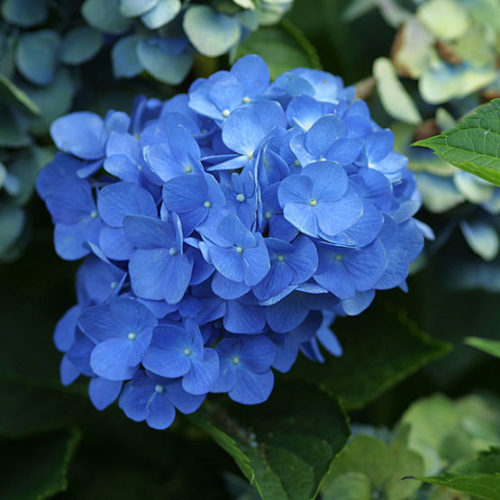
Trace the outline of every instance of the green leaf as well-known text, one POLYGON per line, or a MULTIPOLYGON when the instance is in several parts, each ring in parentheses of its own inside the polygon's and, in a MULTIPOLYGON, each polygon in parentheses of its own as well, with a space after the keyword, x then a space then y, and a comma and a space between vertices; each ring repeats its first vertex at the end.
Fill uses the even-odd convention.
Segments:
MULTIPOLYGON (((83 410, 90 407, 85 388, 77 385, 64 389, 59 380, 58 368, 61 356, 53 344, 53 329, 55 322, 53 316, 48 313, 46 304, 36 299, 25 284, 20 283, 20 290, 16 290, 11 283, 8 275, 2 274, 0 292, 0 321, 3 331, 7 331, 0 354, 0 436, 17 438, 44 431, 60 428, 83 414, 83 410)), ((55 272, 51 272, 56 283, 61 283, 55 272)), ((40 292, 53 294, 54 290, 50 288, 40 292)), ((4 274, 10 268, 15 266, 3 266, 4 274)), ((21 266, 17 266, 17 275, 21 266)))
POLYGON ((500 99, 494 99, 490 103, 480 107, 473 113, 468 116, 454 128, 446 130, 443 134, 419 141, 412 145, 416 146, 432 148, 438 156, 459 168, 474 174, 500 186, 500 99))
POLYGON ((465 340, 465 344, 476 348, 487 353, 500 358, 500 341, 498 341, 476 337, 466 337, 465 340))
POLYGON ((0 203, 0 254, 11 246, 20 234, 24 225, 25 215, 23 211, 18 208, 4 202, 0 203))
POLYGON ((76 428, 70 431, 62 431, 20 440, 4 441, 0 447, 0 451, 6 459, 3 461, 2 470, 3 477, 8 478, 0 483, 0 500, 43 500, 67 489, 67 471, 81 436, 80 432, 76 428))
POLYGON ((416 479, 432 484, 446 487, 473 495, 474 497, 489 500, 496 500, 500 499, 500 457, 500 449, 494 448, 486 452, 480 454, 476 459, 463 464, 453 472, 447 472, 437 476, 423 477, 417 477, 416 479))
POLYGON ((261 56, 265 60, 269 67, 271 76, 274 79, 282 73, 290 70, 296 67, 309 67, 319 69, 321 68, 321 63, 314 47, 305 37, 302 32, 289 21, 283 20, 280 24, 270 27, 262 27, 247 38, 237 47, 236 54, 236 58, 251 54, 256 54, 261 56))
POLYGON ((336 500, 340 499, 345 500, 372 500, 372 489, 370 481, 364 473, 350 471, 339 475, 332 480, 327 489, 322 490, 322 500, 336 500))
POLYGON ((268 402, 257 407, 243 407, 234 403, 227 409, 207 405, 190 419, 210 434, 217 443, 231 455, 244 474, 264 500, 310 500, 316 496, 320 482, 327 472, 331 462, 347 441, 349 434, 346 418, 336 400, 309 384, 285 381, 278 384, 268 402))
POLYGON ((371 485, 378 489, 382 489, 384 485, 392 475, 392 470, 395 464, 395 458, 392 454, 388 445, 383 441, 368 435, 361 434, 354 437, 332 464, 331 473, 335 476, 352 471, 363 473, 369 480, 371 485))
POLYGON ((196 5, 189 8, 184 16, 183 25, 184 30, 190 41, 193 45, 201 54, 212 57, 216 57, 225 53, 234 45, 239 41, 241 34, 241 28, 236 18, 219 13, 210 7, 201 5, 196 5))
POLYGON ((27 126, 25 117, 12 106, 0 105, 0 147, 18 148, 30 145, 31 139, 26 130, 27 126))
POLYGON ((40 114, 40 110, 38 106, 34 103, 24 91, 19 88, 9 79, 4 75, 0 73, 0 94, 2 97, 4 99, 20 106, 20 108, 33 114, 38 116, 40 114))
POLYGON ((449 488, 470 494, 477 498, 488 500, 500 500, 500 473, 495 474, 481 475, 462 476, 450 473, 444 473, 438 476, 420 477, 414 478, 428 483, 449 488))
POLYGON ((302 358, 295 365, 289 376, 295 379, 300 378, 316 384, 329 393, 339 396, 346 408, 361 408, 388 389, 433 360, 446 354, 451 349, 449 344, 432 339, 407 317, 405 313, 384 302, 382 297, 366 311, 356 317, 338 318, 332 327, 343 348, 343 355, 339 359, 327 355, 325 363, 314 363, 302 358))
POLYGON ((78 394, 71 394, 68 390, 64 390, 59 381, 53 382, 53 389, 49 385, 49 381, 43 380, 38 384, 28 379, 4 379, 0 377, 0 400, 2 411, 0 415, 0 435, 12 438, 17 438, 57 429, 73 422, 89 405, 85 398, 78 394))
POLYGON ((360 489, 359 497, 353 496, 353 499, 373 498, 378 494, 389 500, 397 500, 408 499, 418 489, 419 485, 413 482, 407 483, 401 482, 401 477, 411 474, 415 475, 423 473, 423 461, 420 455, 409 449, 407 444, 408 428, 404 426, 390 443, 371 435, 361 434, 356 435, 333 462, 322 493, 327 500, 344 498, 342 488, 347 488, 347 483, 353 482, 352 487, 360 489), (368 495, 366 495, 366 482, 369 486, 368 495), (353 473, 362 476, 352 476, 353 473))

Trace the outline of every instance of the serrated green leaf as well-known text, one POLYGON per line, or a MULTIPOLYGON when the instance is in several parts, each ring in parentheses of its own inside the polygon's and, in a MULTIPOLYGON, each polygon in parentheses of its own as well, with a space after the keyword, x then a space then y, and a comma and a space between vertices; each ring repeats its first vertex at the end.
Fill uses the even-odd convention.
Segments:
POLYGON ((62 431, 20 440, 4 441, 0 447, 1 453, 7 459, 3 461, 2 472, 6 480, 0 483, 0 500, 40 500, 49 498, 67 488, 67 471, 81 437, 81 433, 76 428, 69 431, 62 431))
POLYGON ((317 495, 320 482, 327 472, 332 460, 345 444, 350 434, 346 418, 336 400, 313 386, 305 383, 284 381, 277 384, 268 402, 257 407, 244 407, 234 404, 224 409, 207 405, 190 419, 211 435, 216 442, 232 456, 244 474, 264 500, 310 500, 317 495))
POLYGON ((18 105, 23 109, 33 114, 38 116, 40 114, 40 110, 38 106, 34 103, 24 91, 19 88, 10 80, 4 75, 0 73, 0 93, 3 99, 18 105))
POLYGON ((500 460, 500 451, 497 447, 486 452, 482 453, 475 459, 462 464, 452 472, 446 472, 437 476, 423 477, 417 477, 417 479, 428 483, 446 487, 473 495, 475 498, 479 498, 487 500, 496 500, 500 499, 500 460))
POLYGON ((391 387, 433 360, 446 354, 452 347, 448 344, 432 339, 405 315, 404 311, 396 309, 381 299, 357 317, 338 318, 332 327, 343 348, 343 355, 339 358, 327 357, 325 363, 314 363, 302 358, 295 365, 289 376, 294 379, 299 378, 315 383, 330 394, 339 396, 343 404, 348 408, 361 408, 391 387))
POLYGON ((434 150, 437 155, 455 166, 485 179, 500 187, 500 99, 494 99, 490 103, 480 107, 473 113, 468 116, 454 128, 446 130, 443 134, 419 141, 412 145, 416 146, 427 147, 434 150))
POLYGON ((268 65, 273 79, 282 73, 290 70, 296 67, 309 67, 319 69, 321 68, 321 63, 314 47, 305 37, 301 31, 297 28, 288 20, 284 20, 278 25, 267 27, 262 27, 239 44, 236 51, 236 58, 251 54, 256 54, 262 57, 268 65))
POLYGON ((500 341, 493 340, 476 337, 465 337, 465 343, 470 346, 474 347, 482 351, 492 355, 500 358, 500 341))

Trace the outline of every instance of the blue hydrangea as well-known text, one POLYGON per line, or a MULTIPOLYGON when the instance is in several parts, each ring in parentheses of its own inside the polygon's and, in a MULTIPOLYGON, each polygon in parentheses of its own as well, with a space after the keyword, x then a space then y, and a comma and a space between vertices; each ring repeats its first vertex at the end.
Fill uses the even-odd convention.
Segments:
POLYGON ((57 253, 66 260, 85 258, 76 278, 78 303, 65 314, 56 327, 55 344, 64 353, 60 375, 65 385, 82 375, 90 378, 89 397, 99 410, 118 399, 125 415, 159 430, 170 426, 177 412, 194 412, 209 393, 227 393, 232 400, 246 405, 264 402, 273 391, 274 371, 287 372, 300 354, 320 363, 328 353, 338 357, 343 351, 330 328, 336 316, 357 315, 370 305, 377 289, 404 288, 409 264, 422 251, 425 227, 413 217, 421 204, 414 179, 406 167, 406 159, 392 150, 392 134, 374 123, 363 100, 355 100, 353 88, 344 88, 341 79, 320 71, 301 68, 282 75, 272 84, 265 62, 252 54, 239 60, 232 69, 194 82, 187 95, 176 96, 164 103, 139 97, 131 117, 111 110, 104 120, 92 113, 76 112, 56 120, 51 127, 52 138, 61 151, 40 173, 36 185, 55 223, 54 241, 57 253))

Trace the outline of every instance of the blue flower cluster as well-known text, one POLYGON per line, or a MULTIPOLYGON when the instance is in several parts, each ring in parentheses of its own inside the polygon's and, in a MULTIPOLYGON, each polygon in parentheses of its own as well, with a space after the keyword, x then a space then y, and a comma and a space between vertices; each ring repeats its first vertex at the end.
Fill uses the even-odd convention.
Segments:
POLYGON ((335 356, 342 350, 330 327, 336 315, 356 315, 369 306, 377 289, 404 287, 409 264, 422 250, 424 227, 412 217, 420 206, 416 185, 403 156, 392 151, 393 135, 372 122, 367 106, 336 77, 322 71, 299 68, 283 74, 271 83, 267 66, 259 56, 249 55, 237 61, 230 71, 222 71, 193 83, 188 94, 177 95, 164 103, 154 99, 138 98, 131 116, 111 110, 104 120, 92 113, 76 112, 55 120, 50 132, 61 153, 38 175, 37 188, 53 218, 56 252, 67 261, 86 257, 77 274, 78 303, 65 314, 56 327, 55 344, 64 354, 61 366, 62 382, 68 385, 81 374, 90 378, 89 397, 100 410, 116 400, 127 416, 161 430, 171 425, 176 410, 187 413, 197 410, 208 393, 227 393, 232 400, 246 405, 264 402, 273 390, 273 369, 286 373, 301 352, 314 361, 324 361, 321 346, 335 356))

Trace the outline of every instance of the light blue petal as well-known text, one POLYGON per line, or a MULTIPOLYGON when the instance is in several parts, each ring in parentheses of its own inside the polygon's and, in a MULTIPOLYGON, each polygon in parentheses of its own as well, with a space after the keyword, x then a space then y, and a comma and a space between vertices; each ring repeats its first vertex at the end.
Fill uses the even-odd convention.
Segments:
POLYGON ((104 146, 102 142, 102 136, 104 125, 102 118, 93 113, 87 112, 73 112, 54 121, 50 129, 51 135, 58 149, 76 156, 83 159, 90 160, 101 158, 104 154, 104 146))

